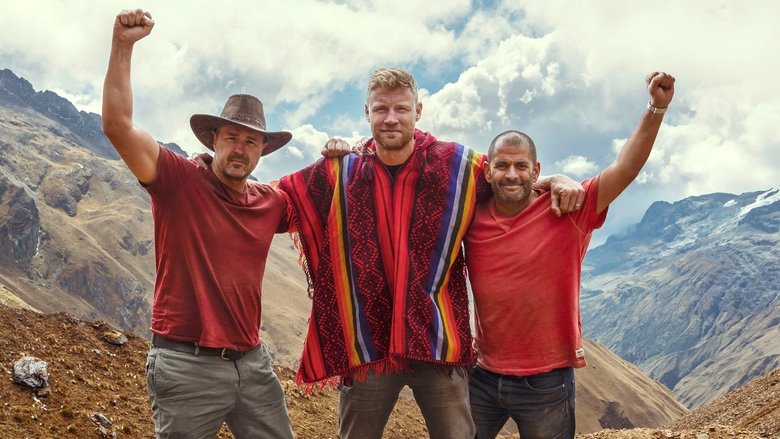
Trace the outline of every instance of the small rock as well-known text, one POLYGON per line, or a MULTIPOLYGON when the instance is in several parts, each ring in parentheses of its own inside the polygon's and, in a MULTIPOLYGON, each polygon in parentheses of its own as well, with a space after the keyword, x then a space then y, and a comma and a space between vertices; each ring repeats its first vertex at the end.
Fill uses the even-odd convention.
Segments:
POLYGON ((116 345, 121 346, 125 345, 128 341, 127 337, 122 333, 118 331, 114 330, 109 330, 103 334, 101 338, 105 341, 112 344, 116 345))
POLYGON ((96 412, 91 417, 92 422, 103 427, 107 428, 111 426, 112 425, 112 421, 111 421, 105 416, 102 413, 96 412))
POLYGON ((24 356, 14 364, 14 375, 13 382, 24 387, 30 388, 35 392, 37 396, 43 397, 48 396, 49 392, 48 371, 48 363, 38 358, 29 356, 24 356))

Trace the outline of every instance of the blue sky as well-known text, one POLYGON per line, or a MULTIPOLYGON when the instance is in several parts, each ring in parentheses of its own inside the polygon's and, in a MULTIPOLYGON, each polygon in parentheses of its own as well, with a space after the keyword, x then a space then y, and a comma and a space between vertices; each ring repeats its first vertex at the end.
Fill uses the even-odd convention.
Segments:
POLYGON ((71 100, 80 109, 98 113, 114 15, 126 6, 148 9, 157 23, 151 35, 137 45, 134 55, 135 122, 163 142, 176 142, 189 152, 202 151, 187 123, 191 113, 218 113, 228 95, 239 92, 255 94, 265 103, 269 129, 290 129, 295 137, 289 146, 263 160, 254 175, 265 182, 311 163, 331 135, 356 139, 370 134, 363 115, 366 81, 373 68, 399 65, 412 71, 418 81, 424 114, 418 126, 444 140, 457 141, 483 152, 494 135, 507 129, 521 129, 536 140, 543 174, 562 172, 579 179, 594 175, 613 160, 644 110, 647 98, 643 77, 653 70, 668 71, 677 77, 676 95, 644 172, 613 205, 605 227, 594 235, 594 244, 638 221, 651 202, 714 192, 740 193, 777 187, 780 180, 780 64, 775 59, 775 41, 780 40, 780 9, 769 0, 738 3, 729 1, 643 2, 611 0, 551 1, 547 0, 419 2, 415 0, 337 1, 141 1, 134 4, 112 1, 46 1, 7 4, 0 18, 0 68, 8 68, 31 82, 37 90, 49 89, 71 100))

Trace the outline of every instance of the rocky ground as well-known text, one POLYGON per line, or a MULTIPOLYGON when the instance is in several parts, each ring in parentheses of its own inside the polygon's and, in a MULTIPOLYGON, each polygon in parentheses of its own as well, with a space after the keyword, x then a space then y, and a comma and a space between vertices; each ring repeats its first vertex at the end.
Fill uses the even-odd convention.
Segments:
MULTIPOLYGON (((65 314, 46 315, 0 305, 0 370, 6 377, 0 385, 0 438, 98 438, 103 437, 150 438, 154 436, 146 394, 144 370, 147 340, 132 334, 126 334, 128 342, 120 347, 104 340, 112 329, 106 323, 81 321, 65 314), (13 383, 13 364, 25 355, 40 358, 48 363, 49 383, 48 395, 37 395, 31 390, 13 383)), ((577 437, 584 438, 676 438, 685 439, 780 438, 780 369, 763 377, 668 426, 660 429, 608 430, 577 437)), ((333 389, 325 389, 307 393, 295 385, 293 371, 279 366, 277 373, 285 388, 290 415, 298 438, 336 438, 338 395, 333 389)), ((385 437, 400 439, 428 437, 420 413, 412 401, 401 398, 387 427, 385 437)), ((230 433, 224 428, 217 437, 230 439, 230 433)))

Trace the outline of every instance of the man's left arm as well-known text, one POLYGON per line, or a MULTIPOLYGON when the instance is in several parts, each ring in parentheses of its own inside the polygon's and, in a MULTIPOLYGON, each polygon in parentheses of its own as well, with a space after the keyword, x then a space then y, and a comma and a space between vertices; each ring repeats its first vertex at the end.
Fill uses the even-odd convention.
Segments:
POLYGON ((649 99, 648 106, 633 133, 621 150, 616 160, 602 171, 599 181, 597 205, 597 212, 601 213, 609 206, 638 175, 648 158, 661 125, 664 113, 673 99, 675 78, 670 74, 663 72, 653 72, 646 77, 649 99))

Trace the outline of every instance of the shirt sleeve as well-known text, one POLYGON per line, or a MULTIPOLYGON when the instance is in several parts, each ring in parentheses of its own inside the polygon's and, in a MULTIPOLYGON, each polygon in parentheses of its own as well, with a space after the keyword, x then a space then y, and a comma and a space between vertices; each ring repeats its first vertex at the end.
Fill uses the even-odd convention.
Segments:
POLYGON ((600 175, 580 182, 586 191, 584 204, 582 208, 574 214, 578 223, 591 230, 598 229, 604 224, 608 212, 608 208, 597 214, 598 189, 600 179, 600 175))
POLYGON ((139 182, 147 191, 151 196, 163 201, 174 193, 175 193, 177 186, 186 182, 190 175, 193 175, 198 166, 195 163, 161 146, 158 158, 158 175, 152 183, 147 185, 139 182))

